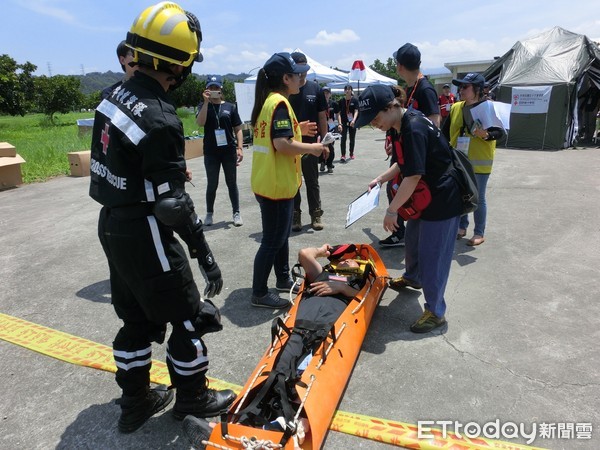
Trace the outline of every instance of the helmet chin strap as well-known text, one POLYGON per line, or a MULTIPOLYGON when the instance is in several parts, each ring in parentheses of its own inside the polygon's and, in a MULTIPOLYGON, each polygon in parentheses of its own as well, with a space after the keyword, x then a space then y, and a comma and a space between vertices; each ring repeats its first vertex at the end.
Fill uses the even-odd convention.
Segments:
POLYGON ((193 63, 188 66, 183 68, 183 71, 178 75, 174 74, 170 68, 169 72, 173 75, 168 78, 169 81, 174 80, 176 81, 168 87, 170 92, 180 87, 185 81, 191 72, 193 63))

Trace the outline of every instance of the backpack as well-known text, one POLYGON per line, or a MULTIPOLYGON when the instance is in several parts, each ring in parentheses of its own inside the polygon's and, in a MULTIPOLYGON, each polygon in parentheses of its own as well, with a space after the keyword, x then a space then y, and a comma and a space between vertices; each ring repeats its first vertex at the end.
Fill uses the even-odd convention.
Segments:
POLYGON ((449 167, 449 173, 457 182, 460 191, 463 208, 462 215, 467 214, 476 210, 478 206, 479 200, 477 183, 472 165, 467 156, 462 152, 455 149, 450 145, 451 159, 451 163, 449 167))

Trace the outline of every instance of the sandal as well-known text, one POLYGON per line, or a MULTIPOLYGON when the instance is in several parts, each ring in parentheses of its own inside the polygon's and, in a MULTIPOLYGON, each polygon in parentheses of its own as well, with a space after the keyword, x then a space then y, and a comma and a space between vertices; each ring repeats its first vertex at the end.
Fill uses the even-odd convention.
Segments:
POLYGON ((475 235, 467 242, 468 247, 469 246, 477 246, 485 242, 485 238, 483 236, 475 235))
POLYGON ((466 236, 467 231, 466 230, 466 229, 459 228, 458 231, 457 236, 457 240, 459 240, 466 236))

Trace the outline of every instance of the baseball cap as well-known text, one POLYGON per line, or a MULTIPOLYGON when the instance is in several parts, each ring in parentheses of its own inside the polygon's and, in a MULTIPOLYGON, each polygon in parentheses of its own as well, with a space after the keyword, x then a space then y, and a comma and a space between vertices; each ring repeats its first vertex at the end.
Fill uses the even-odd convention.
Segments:
POLYGON ((207 81, 206 88, 207 88, 211 86, 217 86, 222 89, 222 77, 219 75, 210 75, 207 77, 207 81))
POLYGON ((483 88, 485 82, 485 78, 481 74, 477 73, 468 73, 464 78, 460 79, 453 79, 452 84, 459 86, 465 84, 471 84, 483 88))
POLYGON ((443 85, 443 88, 450 88, 450 85, 446 83, 446 84, 443 85))
POLYGON ((395 52, 394 52, 393 56, 397 63, 402 65, 406 67, 407 69, 412 70, 418 69, 420 67, 421 59, 421 54, 417 47, 410 43, 407 43, 402 46, 395 52))
POLYGON ((291 55, 292 59, 298 64, 307 64, 307 60, 306 55, 300 52, 292 52, 291 55))
POLYGON ((323 86, 322 89, 325 93, 325 91, 327 92, 331 92, 331 88, 327 86, 323 86))
POLYGON ((366 88, 359 96, 359 113, 358 118, 355 124, 357 128, 367 125, 376 117, 378 113, 390 104, 395 98, 394 94, 390 86, 386 85, 373 85, 366 88))
POLYGON ((307 64, 299 64, 295 62, 290 53, 286 52, 274 53, 268 60, 263 67, 263 68, 267 74, 280 75, 288 73, 302 74, 307 72, 311 67, 307 64))

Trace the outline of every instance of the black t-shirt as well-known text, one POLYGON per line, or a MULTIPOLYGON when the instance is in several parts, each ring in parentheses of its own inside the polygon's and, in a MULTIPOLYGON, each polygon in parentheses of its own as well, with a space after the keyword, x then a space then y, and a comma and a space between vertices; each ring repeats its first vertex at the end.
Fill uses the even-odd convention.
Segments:
POLYGON ((352 121, 348 119, 348 114, 353 115, 355 111, 359 109, 359 105, 357 97, 352 96, 348 101, 345 97, 339 100, 338 104, 338 108, 341 119, 342 124, 347 125, 352 121))
POLYGON ((331 99, 330 99, 328 103, 326 113, 326 117, 328 125, 328 130, 330 131, 334 130, 335 126, 337 126, 337 116, 339 109, 338 103, 331 99))
POLYGON ((282 101, 276 108, 274 112, 273 121, 271 125, 271 133, 272 139, 279 138, 293 138, 294 134, 292 121, 288 110, 285 104, 282 101))
POLYGON ((437 93, 432 85, 425 77, 418 79, 414 86, 406 89, 407 101, 407 107, 411 107, 422 112, 425 116, 429 116, 440 113, 437 93))
MULTIPOLYGON (((315 81, 307 81, 305 85, 300 88, 300 92, 298 94, 290 95, 289 101, 299 122, 307 121, 319 123, 319 112, 327 111, 327 103, 321 87, 315 81)), ((312 137, 303 136, 303 142, 317 142, 317 136, 312 137)))
POLYGON ((401 127, 402 145, 404 160, 404 164, 399 166, 403 176, 421 175, 423 180, 427 183, 432 195, 432 200, 429 206, 422 212, 421 219, 433 221, 449 219, 462 213, 462 205, 459 188, 454 179, 447 172, 451 159, 450 148, 448 142, 435 125, 420 112, 410 109, 404 114, 401 127))
MULTIPOLYGON (((207 106, 207 115, 204 127, 204 153, 216 152, 220 149, 230 148, 235 150, 237 145, 236 137, 234 132, 234 128, 242 124, 236 105, 228 102, 224 102, 218 105, 209 102, 207 106), (225 135, 227 139, 227 146, 218 147, 216 141, 215 130, 220 129, 225 130, 225 135)), ((199 109, 204 105, 200 102, 199 109)))

